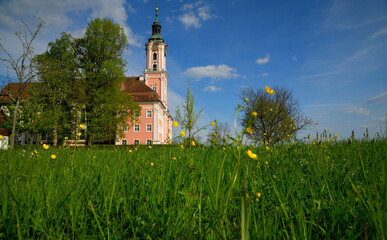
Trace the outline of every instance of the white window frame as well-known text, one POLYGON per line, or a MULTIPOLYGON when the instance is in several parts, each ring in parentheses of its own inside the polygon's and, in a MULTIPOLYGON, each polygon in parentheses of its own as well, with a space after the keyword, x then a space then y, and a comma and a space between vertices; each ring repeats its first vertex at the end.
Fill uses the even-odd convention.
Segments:
POLYGON ((153 90, 156 92, 157 92, 157 86, 153 86, 152 89, 153 90))
POLYGON ((152 132, 152 124, 147 124, 146 127, 146 132, 152 132), (150 130, 148 130, 148 127, 150 127, 150 130))
POLYGON ((139 124, 135 124, 134 127, 134 132, 141 132, 140 131, 140 125, 139 124), (136 131, 136 126, 138 126, 138 130, 136 131))
POLYGON ((139 145, 140 144, 140 140, 138 139, 134 139, 133 141, 134 145, 139 145))
POLYGON ((151 139, 147 139, 146 141, 147 145, 151 145, 152 144, 152 140, 151 139))
POLYGON ((122 140, 122 145, 127 145, 127 140, 125 139, 122 140))
POLYGON ((152 118, 152 110, 147 110, 146 113, 146 118, 152 118), (148 112, 150 115, 151 116, 148 116, 148 112))

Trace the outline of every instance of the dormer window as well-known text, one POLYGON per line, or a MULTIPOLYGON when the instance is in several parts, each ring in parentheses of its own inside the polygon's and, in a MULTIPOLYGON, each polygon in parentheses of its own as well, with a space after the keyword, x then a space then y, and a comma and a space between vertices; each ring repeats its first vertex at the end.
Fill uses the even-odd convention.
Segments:
POLYGON ((153 64, 153 71, 157 71, 157 64, 153 64))
POLYGON ((153 60, 157 60, 157 53, 153 53, 153 60))

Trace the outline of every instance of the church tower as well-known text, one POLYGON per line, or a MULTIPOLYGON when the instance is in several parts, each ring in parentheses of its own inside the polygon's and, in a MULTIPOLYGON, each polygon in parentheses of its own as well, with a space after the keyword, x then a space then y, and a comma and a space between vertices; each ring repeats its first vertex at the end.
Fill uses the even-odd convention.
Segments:
POLYGON ((167 46, 163 39, 161 35, 161 25, 158 21, 158 12, 157 1, 156 4, 156 16, 155 21, 152 26, 152 34, 148 41, 145 45, 146 57, 146 67, 144 71, 145 83, 157 93, 165 107, 167 107, 167 79, 168 77, 166 69, 166 54, 167 46))

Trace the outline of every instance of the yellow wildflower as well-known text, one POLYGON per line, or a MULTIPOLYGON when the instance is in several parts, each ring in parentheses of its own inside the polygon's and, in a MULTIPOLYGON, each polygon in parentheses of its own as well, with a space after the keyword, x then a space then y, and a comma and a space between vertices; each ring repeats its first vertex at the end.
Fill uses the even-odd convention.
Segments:
POLYGON ((249 150, 248 149, 247 154, 248 156, 253 159, 257 159, 257 155, 251 152, 253 151, 249 150))
POLYGON ((0 141, 3 137, 2 134, 1 136, 0 134, 0 141))
POLYGON ((246 132, 250 134, 253 134, 253 132, 251 128, 249 126, 247 129, 246 127, 246 132))
POLYGON ((43 148, 45 149, 49 149, 49 145, 45 144, 43 144, 43 148))
POLYGON ((68 137, 63 138, 66 140, 68 140, 68 137))
POLYGON ((268 161, 265 161, 265 164, 268 165, 268 161))
POLYGON ((265 141, 265 144, 268 145, 269 145, 268 141, 265 141))
POLYGON ((51 157, 52 159, 56 159, 56 155, 52 154, 51 157))
POLYGON ((264 147, 267 149, 265 150, 270 150, 268 146, 264 147))
POLYGON ((259 199, 260 198, 262 194, 259 192, 257 192, 256 195, 259 199))
POLYGON ((255 117, 258 115, 257 112, 252 112, 252 116, 255 117))
POLYGON ((137 148, 133 149, 136 150, 137 150, 137 148))
POLYGON ((184 149, 184 147, 181 143, 180 148, 183 149, 184 149))
POLYGON ((151 162, 151 166, 155 165, 153 164, 155 163, 151 162))
POLYGON ((264 133, 265 136, 268 134, 264 133))
POLYGON ((270 107, 270 111, 273 111, 272 107, 271 109, 270 107))
POLYGON ((39 153, 35 150, 34 151, 35 153, 39 153))
POLYGON ((192 141, 191 144, 192 146, 196 146, 196 145, 195 141, 192 141))
POLYGON ((212 120, 210 124, 212 125, 210 126, 214 126, 214 122, 212 120))
POLYGON ((173 157, 172 160, 177 160, 177 158, 175 157, 173 157))
POLYGON ((173 123, 173 127, 178 127, 179 125, 175 120, 173 123))
POLYGON ((211 135, 216 136, 216 133, 215 132, 211 135))
POLYGON ((336 137, 339 135, 336 133, 335 136, 336 137))
POLYGON ((151 149, 152 149, 152 146, 149 145, 148 148, 151 149))
POLYGON ((79 125, 81 129, 82 128, 85 127, 81 124, 79 125))
POLYGON ((132 150, 129 150, 130 153, 132 153, 132 150))
POLYGON ((185 137, 186 135, 184 131, 182 130, 181 129, 180 135, 185 137))
POLYGON ((269 94, 274 94, 277 93, 266 85, 265 86, 266 92, 269 94))
POLYGON ((224 148, 223 146, 222 150, 226 150, 225 146, 224 148))
POLYGON ((81 136, 81 132, 79 132, 78 131, 77 136, 81 136))
POLYGON ((244 101, 247 102, 248 100, 248 98, 244 98, 244 101))

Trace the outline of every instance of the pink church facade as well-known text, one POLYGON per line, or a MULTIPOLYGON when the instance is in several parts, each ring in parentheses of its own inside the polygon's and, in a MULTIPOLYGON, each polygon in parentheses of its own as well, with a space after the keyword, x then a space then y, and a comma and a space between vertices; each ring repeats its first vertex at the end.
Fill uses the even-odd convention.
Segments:
POLYGON ((125 92, 131 95, 134 101, 138 103, 142 109, 138 121, 132 124, 129 124, 130 128, 124 130, 124 137, 119 137, 116 141, 116 145, 137 144, 160 144, 169 143, 172 138, 172 123, 173 119, 168 111, 167 98, 167 81, 168 77, 166 69, 166 54, 167 46, 161 35, 161 26, 158 20, 158 10, 156 7, 156 19, 152 26, 152 35, 146 44, 146 66, 144 71, 144 75, 137 77, 126 77, 124 81, 120 84, 120 89, 125 92))

